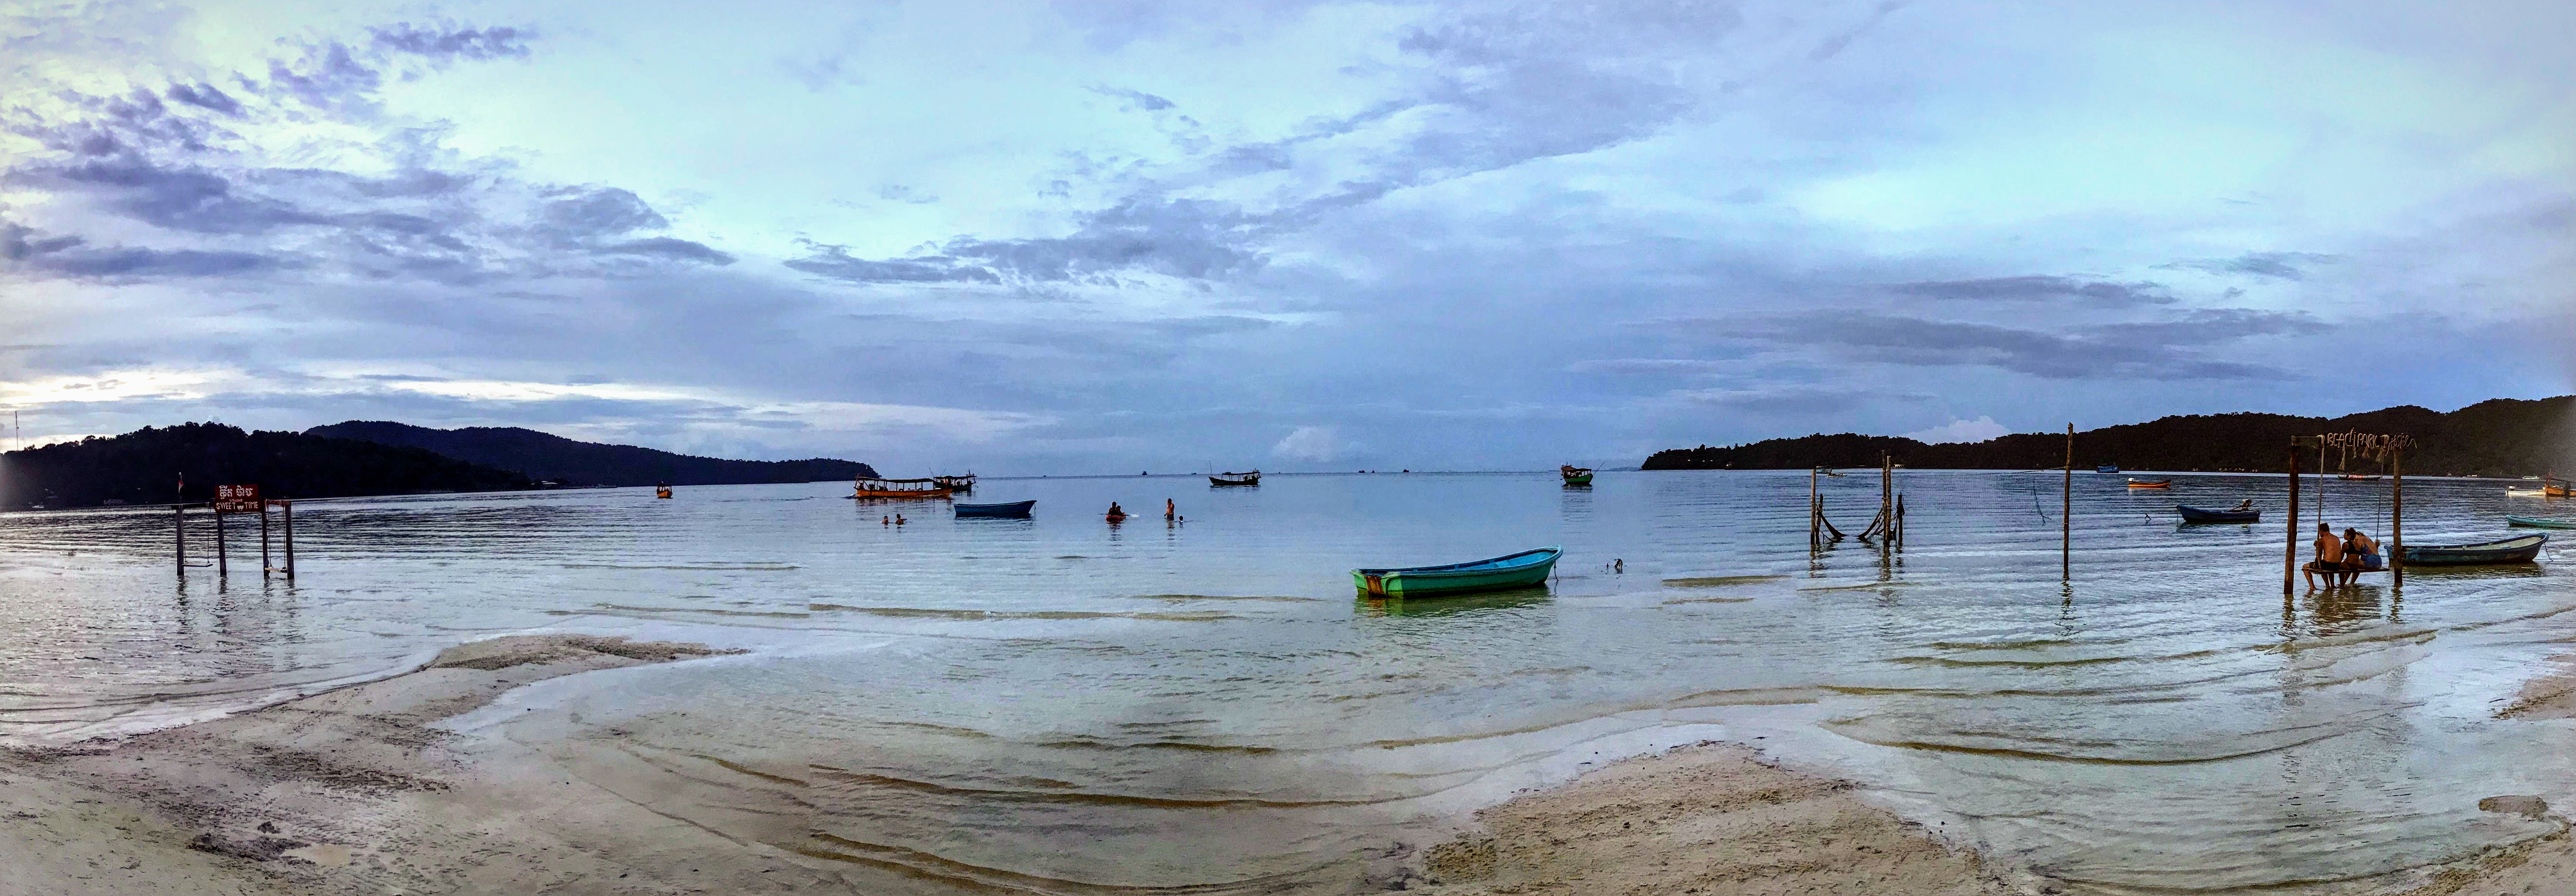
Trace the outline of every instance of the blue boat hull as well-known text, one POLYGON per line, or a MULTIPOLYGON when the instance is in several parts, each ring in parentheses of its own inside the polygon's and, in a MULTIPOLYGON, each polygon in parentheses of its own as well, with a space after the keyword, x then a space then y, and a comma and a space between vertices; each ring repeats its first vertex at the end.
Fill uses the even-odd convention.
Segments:
POLYGON ((2260 510, 2239 511, 2233 510, 2216 510, 2185 505, 2177 505, 2179 512, 2186 523, 2252 523, 2260 521, 2260 510))
POLYGON ((1454 594, 1534 586, 1546 582, 1562 548, 1546 547, 1479 561, 1439 566, 1353 570, 1354 584, 1360 592, 1373 596, 1415 596, 1435 594, 1454 594))
POLYGON ((2508 515, 2506 518, 2510 526, 2517 527, 2555 529, 2576 529, 2576 521, 2508 515))
POLYGON ((2096 472, 2107 474, 2116 473, 2120 472, 2120 468, 2115 465, 2105 464, 2096 467, 2096 472))
POLYGON ((2547 534, 2533 534, 2497 541, 2463 545, 2405 546, 2403 557, 2407 566, 2453 566, 2534 563, 2539 552, 2549 539, 2547 534))
POLYGON ((975 517, 996 518, 1025 518, 1029 516, 1036 500, 1015 502, 982 504, 959 503, 954 505, 955 516, 961 518, 975 517))

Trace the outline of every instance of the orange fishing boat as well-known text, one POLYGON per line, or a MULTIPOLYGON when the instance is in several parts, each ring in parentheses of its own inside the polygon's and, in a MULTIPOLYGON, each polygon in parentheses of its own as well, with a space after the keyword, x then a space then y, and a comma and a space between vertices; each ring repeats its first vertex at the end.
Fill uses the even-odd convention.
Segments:
POLYGON ((858 499, 949 499, 953 491, 932 479, 894 479, 878 477, 860 477, 854 481, 854 493, 851 497, 858 499))
POLYGON ((2152 480, 2132 478, 2126 482, 2127 487, 2133 489, 2169 489, 2172 484, 2170 479, 2158 479, 2152 480))

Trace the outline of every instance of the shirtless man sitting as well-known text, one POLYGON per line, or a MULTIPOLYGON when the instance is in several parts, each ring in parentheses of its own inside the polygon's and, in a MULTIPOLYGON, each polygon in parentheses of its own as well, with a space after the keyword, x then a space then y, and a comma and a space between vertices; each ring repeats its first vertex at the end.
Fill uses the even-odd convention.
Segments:
POLYGON ((2327 587, 2336 586, 2336 578, 2342 569, 2344 557, 2344 541, 2336 535, 2328 524, 2320 522, 2314 544, 2316 555, 2315 561, 2303 567, 2303 573, 2311 590, 2316 588, 2316 575, 2324 573, 2327 587))

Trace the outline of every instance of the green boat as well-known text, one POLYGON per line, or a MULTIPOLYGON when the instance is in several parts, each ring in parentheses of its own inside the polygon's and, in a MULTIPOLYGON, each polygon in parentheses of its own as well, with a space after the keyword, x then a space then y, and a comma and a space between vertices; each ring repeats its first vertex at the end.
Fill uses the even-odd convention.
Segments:
POLYGON ((1546 582, 1561 551, 1560 547, 1551 546, 1468 563, 1406 568, 1353 569, 1355 588, 1371 596, 1415 596, 1477 592, 1534 586, 1546 582))
POLYGON ((1589 486, 1593 480, 1593 469, 1562 465, 1560 471, 1564 484, 1572 486, 1589 486))
POLYGON ((2576 521, 2507 515, 2509 526, 2565 530, 2576 529, 2576 521))

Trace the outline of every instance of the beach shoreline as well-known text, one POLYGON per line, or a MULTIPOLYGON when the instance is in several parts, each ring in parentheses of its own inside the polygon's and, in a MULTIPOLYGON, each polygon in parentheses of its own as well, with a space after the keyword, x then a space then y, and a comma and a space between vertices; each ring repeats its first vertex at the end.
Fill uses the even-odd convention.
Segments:
MULTIPOLYGON (((922 856, 872 857, 868 850, 814 840, 796 779, 780 772, 774 792, 690 791, 686 775, 664 775, 613 729, 578 743, 549 729, 496 737, 457 735, 442 724, 493 707, 511 691, 544 680, 728 653, 700 645, 571 634, 509 635, 447 649, 419 669, 176 728, 62 747, 0 750, 0 891, 23 894, 484 893, 846 892, 944 894, 974 891, 1053 892, 1079 884, 962 867, 926 874, 922 856)), ((1922 825, 1872 801, 1856 782, 1795 770, 1748 744, 1707 740, 1605 764, 1572 779, 1519 792, 1447 827, 1455 836, 1351 856, 1351 891, 1413 890, 1458 896, 1545 893, 1673 893, 1713 896, 1826 893, 1974 896, 2084 892, 2088 889, 1979 851, 1967 832, 1922 825)), ((2420 896, 2576 891, 2576 850, 2565 821, 2539 796, 2496 795, 2478 808, 2554 822, 2557 832, 2335 890, 2420 896)), ((2576 676, 2537 676, 2498 718, 2576 718, 2576 676)))

